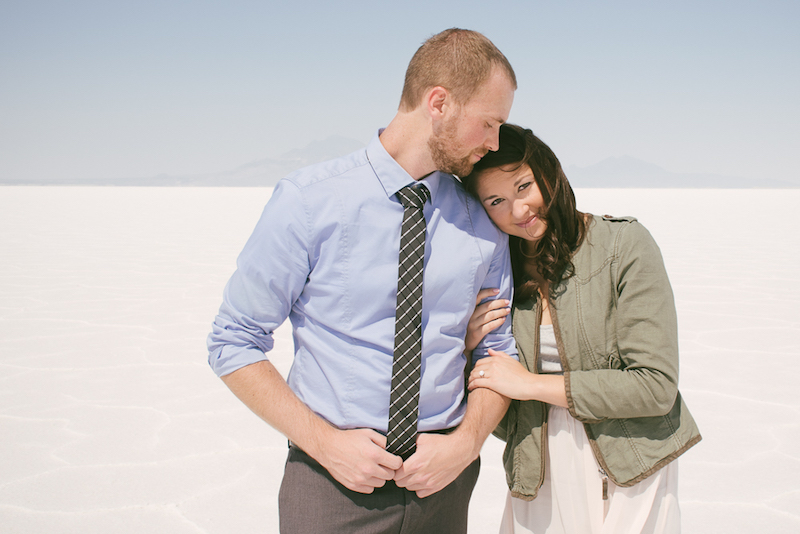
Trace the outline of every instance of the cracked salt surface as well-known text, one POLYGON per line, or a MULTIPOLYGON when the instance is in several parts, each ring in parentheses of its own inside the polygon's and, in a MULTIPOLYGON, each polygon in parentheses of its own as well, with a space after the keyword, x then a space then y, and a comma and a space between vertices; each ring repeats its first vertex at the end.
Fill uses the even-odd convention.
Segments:
MULTIPOLYGON (((256 418, 231 395, 206 365, 205 339, 238 255, 270 194, 267 188, 0 187, 0 450, 0 524, 4 533, 132 533, 136 532, 207 533, 277 532, 277 494, 286 454, 286 439, 256 418)), ((635 215, 653 233, 663 252, 676 297, 680 322, 681 388, 705 439, 681 458, 680 490, 684 532, 747 532, 794 533, 800 531, 800 393, 795 383, 800 372, 800 243, 792 210, 800 203, 800 190, 577 190, 579 208, 598 214, 635 215)), ((500 459, 503 444, 491 437, 482 451, 482 471, 470 508, 470 533, 496 532, 506 494, 500 459)), ((278 330, 272 360, 284 374, 291 364, 291 333, 285 325, 278 330)))

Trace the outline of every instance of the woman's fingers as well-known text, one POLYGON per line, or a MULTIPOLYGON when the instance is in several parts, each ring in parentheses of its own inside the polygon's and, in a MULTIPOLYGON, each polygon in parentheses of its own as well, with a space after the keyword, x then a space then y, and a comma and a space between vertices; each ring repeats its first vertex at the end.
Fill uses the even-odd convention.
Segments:
MULTIPOLYGON (((465 349, 469 351, 473 350, 482 339, 488 334, 502 325, 506 317, 510 311, 509 307, 510 303, 507 299, 492 299, 482 304, 478 304, 469 321, 467 335, 465 339, 465 349)), ((485 289, 480 291, 477 298, 477 302, 497 295, 499 291, 496 289, 485 289)))
POLYGON ((506 299, 493 299, 477 306, 471 319, 481 324, 501 317, 505 317, 510 311, 509 304, 511 303, 506 299))
POLYGON ((487 388, 512 399, 527 400, 531 398, 531 383, 532 377, 536 376, 527 371, 521 363, 503 352, 489 349, 489 357, 482 358, 475 365, 469 377, 468 387, 470 391, 479 388, 487 388))
POLYGON ((510 312, 510 308, 508 307, 508 303, 507 299, 502 301, 493 301, 502 303, 494 306, 489 310, 485 313, 485 318, 487 322, 492 321, 499 319, 501 320, 505 318, 510 312))
POLYGON ((489 288, 480 290, 477 296, 476 301, 476 305, 482 303, 480 302, 484 300, 490 298, 499 294, 499 289, 495 288, 489 288))

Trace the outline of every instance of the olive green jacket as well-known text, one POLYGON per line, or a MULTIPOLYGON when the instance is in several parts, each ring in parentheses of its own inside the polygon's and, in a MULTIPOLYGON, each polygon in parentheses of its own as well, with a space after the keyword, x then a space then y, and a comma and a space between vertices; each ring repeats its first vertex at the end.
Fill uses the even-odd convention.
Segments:
MULTIPOLYGON (((611 480, 619 486, 630 486, 648 477, 700 441, 699 431, 678 390, 678 358, 677 320, 673 296, 659 248, 647 230, 633 218, 595 217, 588 220, 586 237, 573 258, 575 274, 551 291, 551 314, 563 370, 570 415, 583 423, 596 458, 611 480)), ((528 500, 535 498, 544 478, 547 428, 547 405, 537 401, 513 401, 495 434, 507 442, 504 457, 507 480, 513 496, 528 500)), ((512 323, 521 362, 532 372, 536 372, 539 353, 540 299, 515 304, 512 311, 512 323)))

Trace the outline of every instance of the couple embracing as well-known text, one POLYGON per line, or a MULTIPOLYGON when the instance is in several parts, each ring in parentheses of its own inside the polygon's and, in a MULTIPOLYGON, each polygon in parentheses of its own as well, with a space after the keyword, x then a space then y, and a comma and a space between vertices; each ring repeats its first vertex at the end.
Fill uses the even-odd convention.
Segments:
POLYGON ((676 458, 701 438, 677 390, 678 366, 677 328, 673 297, 657 244, 635 219, 592 216, 576 210, 574 194, 554 153, 529 130, 507 123, 516 88, 515 72, 503 54, 481 33, 451 28, 426 40, 409 63, 397 115, 362 151, 297 171, 278 183, 228 282, 208 341, 210 366, 241 401, 290 440, 279 498, 280 529, 285 533, 466 532, 468 503, 479 473, 481 445, 492 431, 508 442, 504 456, 509 492, 500 532, 679 532, 676 458), (286 381, 269 361, 274 330, 288 318, 292 322, 295 357, 286 381))

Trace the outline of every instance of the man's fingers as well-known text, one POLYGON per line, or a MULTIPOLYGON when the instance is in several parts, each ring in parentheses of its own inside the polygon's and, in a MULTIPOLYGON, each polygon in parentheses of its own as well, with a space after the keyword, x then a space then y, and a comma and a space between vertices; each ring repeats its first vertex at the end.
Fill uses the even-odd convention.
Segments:
POLYGON ((397 472, 394 478, 394 481, 397 486, 405 488, 411 491, 415 491, 417 488, 421 488, 425 486, 420 481, 415 478, 415 473, 397 472))
POLYGON ((386 451, 385 450, 387 439, 383 434, 375 431, 370 431, 370 438, 372 442, 376 444, 379 448, 384 450, 379 452, 379 456, 377 459, 377 464, 386 470, 391 472, 386 480, 391 479, 393 476, 395 471, 401 467, 403 463, 402 458, 386 451))
POLYGON ((385 451, 386 437, 372 429, 352 429, 338 432, 335 436, 339 441, 327 449, 328 453, 320 462, 331 474, 338 481, 350 490, 368 494, 373 492, 374 488, 383 486, 387 480, 394 478, 395 470, 403 466, 402 458, 385 451))
POLYGON ((383 487, 387 480, 393 479, 395 475, 395 471, 378 465, 377 468, 373 469, 359 477, 353 477, 349 480, 338 480, 349 489, 356 492, 370 494, 376 488, 383 487))
POLYGON ((393 478, 395 471, 402 468, 403 464, 403 461, 401 457, 394 455, 390 453, 386 453, 379 461, 379 465, 387 472, 388 476, 387 480, 393 478))
POLYGON ((369 437, 372 442, 376 444, 379 448, 385 449, 386 445, 386 440, 387 442, 386 436, 376 431, 369 429, 362 429, 369 433, 369 437))

